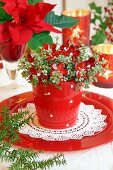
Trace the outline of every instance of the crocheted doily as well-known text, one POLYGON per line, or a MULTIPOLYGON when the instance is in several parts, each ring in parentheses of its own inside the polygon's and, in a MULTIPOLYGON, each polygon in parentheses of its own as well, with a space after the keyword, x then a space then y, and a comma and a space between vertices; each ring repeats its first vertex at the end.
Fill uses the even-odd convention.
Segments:
MULTIPOLYGON (((54 141, 62 141, 72 139, 78 140, 81 139, 86 136, 91 136, 97 133, 101 132, 106 128, 107 124, 105 121, 106 117, 106 115, 103 115, 101 109, 95 109, 93 105, 87 105, 81 102, 80 107, 77 122, 76 124, 69 128, 63 129, 50 129, 43 127, 40 125, 36 116, 34 116, 34 121, 28 125, 27 124, 22 127, 18 131, 22 134, 26 134, 34 138, 40 138, 45 140, 54 141)), ((27 110, 31 113, 29 114, 34 113, 35 115, 35 105, 32 103, 28 103, 25 109, 24 107, 22 110, 27 110)))

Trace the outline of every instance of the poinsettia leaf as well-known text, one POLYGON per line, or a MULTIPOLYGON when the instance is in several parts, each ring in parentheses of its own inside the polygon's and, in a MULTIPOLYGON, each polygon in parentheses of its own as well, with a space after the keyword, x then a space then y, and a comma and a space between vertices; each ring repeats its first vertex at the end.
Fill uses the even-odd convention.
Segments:
POLYGON ((45 21, 56 27, 63 28, 67 28, 68 27, 69 28, 73 26, 74 25, 80 21, 69 16, 65 16, 63 15, 59 16, 54 13, 54 11, 52 11, 48 13, 45 19, 45 21))
POLYGON ((0 1, 0 6, 1 8, 4 4, 4 3, 0 1))
POLYGON ((52 38, 49 34, 49 32, 42 32, 39 34, 34 34, 28 43, 28 45, 31 49, 35 50, 42 46, 44 43, 52 44, 53 43, 52 38))
POLYGON ((105 30, 99 30, 99 32, 98 30, 94 36, 92 36, 92 45, 95 45, 104 43, 104 42, 106 38, 105 30))
POLYGON ((91 10, 95 10, 97 12, 95 13, 101 14, 102 12, 102 8, 99 6, 98 6, 93 2, 89 4, 89 6, 91 10))
POLYGON ((12 20, 12 17, 8 14, 1 8, 0 9, 0 23, 2 23, 8 20, 12 20))
POLYGON ((33 5, 39 2, 43 2, 43 0, 28 0, 29 5, 30 4, 34 4, 33 5))

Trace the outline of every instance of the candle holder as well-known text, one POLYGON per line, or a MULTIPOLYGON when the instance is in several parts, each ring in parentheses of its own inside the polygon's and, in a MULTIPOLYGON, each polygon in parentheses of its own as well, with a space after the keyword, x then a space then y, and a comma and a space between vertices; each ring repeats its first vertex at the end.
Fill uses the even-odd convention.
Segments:
POLYGON ((97 45, 93 47, 93 51, 99 52, 100 54, 100 58, 103 58, 107 60, 106 64, 105 65, 106 69, 107 68, 106 70, 102 75, 100 74, 97 75, 97 82, 96 82, 93 84, 99 87, 106 88, 113 88, 113 45, 111 44, 100 44, 98 45, 97 45))
POLYGON ((63 43, 66 44, 66 43, 69 39, 73 38, 74 43, 78 46, 79 46, 79 40, 82 40, 85 45, 89 45, 90 40, 89 42, 90 28, 90 24, 91 12, 89 10, 85 9, 77 9, 73 10, 64 10, 62 13, 63 15, 70 16, 79 20, 79 23, 78 23, 71 28, 65 28, 62 30, 63 34, 63 43))

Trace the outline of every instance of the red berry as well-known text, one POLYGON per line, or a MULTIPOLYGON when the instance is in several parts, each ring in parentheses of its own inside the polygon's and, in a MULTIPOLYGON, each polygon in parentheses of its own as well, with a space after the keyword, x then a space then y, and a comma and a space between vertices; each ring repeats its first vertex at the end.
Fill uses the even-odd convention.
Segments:
POLYGON ((61 70, 61 73, 65 76, 69 75, 69 70, 63 69, 65 70, 61 70))
POLYGON ((53 60, 53 57, 49 55, 45 55, 47 56, 47 60, 53 60))
POLYGON ((69 52, 64 50, 62 53, 64 56, 68 56, 69 54, 69 52))
POLYGON ((50 74, 50 76, 53 76, 55 71, 51 71, 50 74))
POLYGON ((56 44, 51 44, 50 46, 50 50, 51 48, 54 52, 56 49, 56 44))
POLYGON ((74 52, 75 50, 74 46, 72 44, 69 48, 69 49, 70 52, 74 52))
POLYGON ((42 79, 48 79, 48 75, 44 75, 42 72, 41 75, 39 77, 42 79))
POLYGON ((80 63, 77 63, 75 68, 77 69, 75 70, 79 70, 87 68, 86 67, 86 61, 84 61, 80 63))
POLYGON ((96 58, 92 57, 88 59, 87 64, 88 65, 92 66, 91 67, 95 66, 95 59, 96 58))
POLYGON ((51 53, 53 57, 57 56, 59 54, 55 51, 54 51, 51 53))
POLYGON ((30 69, 30 73, 36 75, 38 72, 35 68, 31 67, 30 69))
POLYGON ((79 50, 75 50, 73 53, 73 54, 75 57, 80 56, 80 51, 79 50))
POLYGON ((3 67, 3 63, 0 63, 0 69, 4 68, 3 67))
POLYGON ((77 71, 76 73, 76 77, 79 78, 81 77, 80 71, 77 71))
POLYGON ((44 43, 46 44, 43 44, 43 48, 46 50, 48 50, 48 46, 49 48, 48 44, 44 43))
POLYGON ((61 45, 60 48, 60 50, 64 50, 65 46, 63 45, 61 45))
POLYGON ((34 62, 34 59, 33 58, 29 53, 27 57, 28 62, 31 62, 29 63, 34 62))
POLYGON ((30 75, 29 78, 30 81, 34 80, 33 79, 32 75, 30 75))
POLYGON ((62 69, 65 68, 65 64, 62 62, 61 62, 57 65, 60 71, 62 69))
POLYGON ((57 53, 57 57, 58 56, 62 54, 62 51, 58 51, 57 53))

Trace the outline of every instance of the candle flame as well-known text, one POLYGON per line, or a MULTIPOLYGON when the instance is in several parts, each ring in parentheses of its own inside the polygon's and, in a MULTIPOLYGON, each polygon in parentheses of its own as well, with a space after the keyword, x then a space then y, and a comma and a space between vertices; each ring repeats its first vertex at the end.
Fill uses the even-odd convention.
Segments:
POLYGON ((81 37, 81 33, 85 32, 84 31, 80 29, 79 25, 77 25, 75 29, 74 27, 72 34, 72 37, 75 37, 80 38, 81 37))

